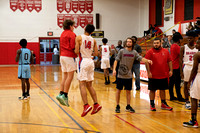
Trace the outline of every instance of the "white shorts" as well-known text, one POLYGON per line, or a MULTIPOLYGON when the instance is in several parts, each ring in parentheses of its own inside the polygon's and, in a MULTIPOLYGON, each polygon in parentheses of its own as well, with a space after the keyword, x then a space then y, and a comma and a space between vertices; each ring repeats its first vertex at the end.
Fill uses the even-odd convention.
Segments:
POLYGON ((81 62, 80 60, 80 64, 77 66, 79 67, 78 70, 79 68, 78 73, 78 80, 81 81, 93 81, 94 79, 94 61, 90 58, 83 58, 81 62))
POLYGON ((101 69, 105 69, 110 68, 110 62, 109 58, 102 58, 101 61, 101 69))
POLYGON ((190 76, 192 69, 193 66, 191 65, 185 65, 183 71, 184 77, 184 81, 187 82, 189 81, 190 76))
POLYGON ((197 73, 197 74, 192 84, 191 85, 190 92, 190 96, 191 98, 200 99, 200 73, 197 73))
POLYGON ((72 57, 60 56, 60 60, 62 72, 71 72, 77 70, 77 67, 75 58, 72 57))

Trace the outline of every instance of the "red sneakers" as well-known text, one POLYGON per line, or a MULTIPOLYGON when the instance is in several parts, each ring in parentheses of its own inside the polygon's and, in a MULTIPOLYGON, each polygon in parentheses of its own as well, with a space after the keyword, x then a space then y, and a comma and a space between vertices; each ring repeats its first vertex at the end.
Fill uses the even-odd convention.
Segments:
POLYGON ((165 110, 169 110, 169 111, 173 110, 173 108, 168 106, 167 104, 162 103, 161 105, 161 109, 165 110))
POLYGON ((88 104, 86 105, 84 105, 84 109, 82 114, 81 117, 85 117, 83 116, 87 115, 87 113, 93 108, 88 104))
POLYGON ((93 106, 93 110, 91 114, 92 115, 98 112, 98 111, 103 107, 98 104, 94 105, 93 106))
POLYGON ((154 106, 150 105, 151 112, 152 111, 156 111, 155 104, 154 106))

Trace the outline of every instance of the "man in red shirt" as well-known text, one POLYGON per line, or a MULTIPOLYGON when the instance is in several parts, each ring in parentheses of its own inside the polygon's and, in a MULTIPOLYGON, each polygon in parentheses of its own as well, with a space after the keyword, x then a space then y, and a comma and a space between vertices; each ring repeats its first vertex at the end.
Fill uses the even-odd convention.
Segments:
POLYGON ((175 98, 174 96, 173 89, 175 84, 176 92, 177 96, 179 101, 184 101, 180 92, 180 87, 181 89, 180 85, 181 81, 180 70, 179 62, 180 52, 180 45, 179 47, 180 40, 178 35, 174 35, 173 38, 172 37, 174 43, 172 44, 170 49, 171 53, 172 62, 173 68, 173 74, 170 78, 169 85, 169 90, 170 98, 171 102, 173 100, 177 100, 176 96, 175 98))
POLYGON ((72 80, 74 75, 74 71, 78 68, 77 67, 75 59, 77 56, 74 51, 75 47, 75 38, 76 36, 74 32, 73 33, 75 22, 71 20, 65 20, 63 23, 63 27, 64 31, 62 33, 60 37, 60 55, 61 68, 64 75, 64 76, 62 79, 60 93, 56 98, 62 105, 69 106, 68 101, 68 93, 71 83, 72 80))
POLYGON ((172 67, 172 63, 170 55, 168 51, 168 50, 165 49, 161 47, 161 39, 159 38, 155 38, 153 44, 153 48, 147 51, 145 58, 151 60, 152 60, 153 64, 151 65, 145 63, 148 74, 149 81, 148 84, 148 88, 150 91, 150 107, 151 111, 156 111, 154 100, 155 98, 155 92, 156 90, 160 90, 161 105, 161 109, 170 110, 174 109, 173 108, 168 106, 165 100, 165 90, 168 89, 168 78, 172 76, 173 71, 172 67))

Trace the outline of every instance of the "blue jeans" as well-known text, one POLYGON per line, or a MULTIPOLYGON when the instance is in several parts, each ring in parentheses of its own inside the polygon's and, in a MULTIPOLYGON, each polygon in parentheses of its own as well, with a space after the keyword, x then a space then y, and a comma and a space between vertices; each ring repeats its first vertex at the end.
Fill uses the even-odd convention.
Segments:
POLYGON ((133 64, 133 68, 132 69, 135 75, 135 85, 137 89, 140 89, 140 64, 133 64))

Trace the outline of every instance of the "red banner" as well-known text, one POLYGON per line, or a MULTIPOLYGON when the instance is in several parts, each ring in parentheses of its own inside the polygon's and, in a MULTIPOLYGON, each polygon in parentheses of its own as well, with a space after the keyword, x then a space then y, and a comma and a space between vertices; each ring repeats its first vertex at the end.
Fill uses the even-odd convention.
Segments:
POLYGON ((40 12, 42 8, 42 1, 40 0, 34 0, 35 6, 35 10, 38 12, 40 12))
POLYGON ((81 14, 80 16, 79 14, 80 21, 80 25, 83 29, 86 25, 86 15, 85 14, 81 14))
POLYGON ((68 19, 72 19, 72 15, 70 14, 64 14, 64 20, 68 19))
POLYGON ((57 23, 60 28, 64 27, 63 26, 64 18, 64 14, 58 14, 57 17, 57 23))
POLYGON ((93 10, 93 0, 86 0, 86 9, 88 13, 91 13, 93 10))
POLYGON ((78 0, 72 0, 72 10, 75 14, 76 13, 78 12, 78 8, 79 2, 78 0))
POLYGON ((57 9, 60 13, 64 11, 65 8, 65 4, 64 0, 57 0, 57 9))
POLYGON ((23 12, 26 8, 26 0, 18 0, 18 6, 19 10, 23 12))
POLYGON ((16 11, 18 8, 18 0, 10 0, 10 6, 11 10, 16 11))
POLYGON ((71 5, 72 1, 70 0, 66 0, 65 4, 66 2, 65 10, 68 14, 72 9, 71 10, 72 6, 72 3, 71 5))
POLYGON ((72 20, 76 21, 75 22, 74 28, 75 27, 76 29, 79 25, 79 20, 80 22, 79 15, 77 14, 73 14, 72 16, 72 20))
POLYGON ((87 14, 86 17, 86 25, 89 24, 93 24, 93 14, 87 14))
POLYGON ((79 11, 82 13, 84 13, 86 9, 86 0, 79 0, 79 11))
POLYGON ((34 0, 26 0, 26 6, 28 11, 31 12, 34 8, 34 0))

